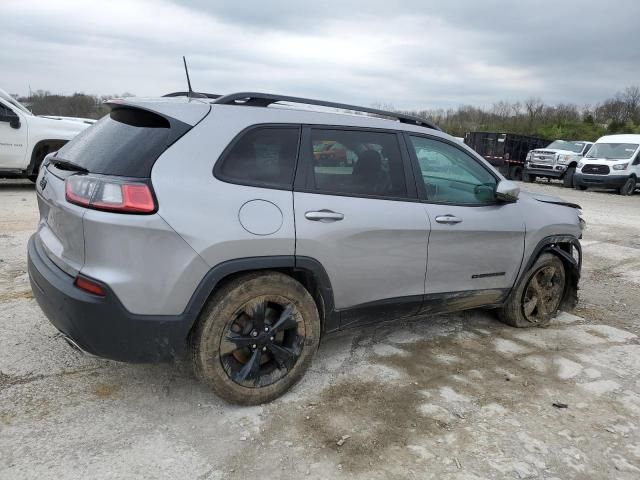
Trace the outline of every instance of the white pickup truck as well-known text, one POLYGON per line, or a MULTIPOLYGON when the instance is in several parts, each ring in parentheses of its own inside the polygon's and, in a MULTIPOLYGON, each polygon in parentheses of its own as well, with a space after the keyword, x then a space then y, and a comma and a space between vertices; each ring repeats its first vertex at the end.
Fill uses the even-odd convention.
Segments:
POLYGON ((585 156, 593 145, 593 142, 585 141, 574 141, 556 140, 544 148, 532 150, 527 154, 523 176, 524 182, 535 182, 536 178, 541 177, 561 179, 565 187, 570 188, 574 186, 574 176, 578 162, 585 156))
POLYGON ((36 116, 0 88, 0 178, 28 178, 35 181, 41 162, 48 153, 55 151, 80 132, 96 121, 91 119, 53 116, 36 116))

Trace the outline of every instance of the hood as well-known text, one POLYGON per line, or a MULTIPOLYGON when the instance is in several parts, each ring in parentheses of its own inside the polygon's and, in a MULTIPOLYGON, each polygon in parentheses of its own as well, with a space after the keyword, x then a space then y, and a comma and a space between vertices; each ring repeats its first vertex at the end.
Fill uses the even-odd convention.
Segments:
POLYGON ((60 120, 73 122, 78 123, 82 123, 90 125, 96 122, 96 120, 94 119, 75 117, 59 116, 43 115, 39 115, 40 117, 55 120, 60 120))
POLYGON ((540 149, 536 149, 531 152, 538 153, 551 153, 563 155, 579 155, 581 154, 568 150, 542 148, 540 149))
POLYGON ((525 193, 530 197, 540 202, 558 205, 565 206, 578 209, 582 209, 580 205, 568 202, 558 197, 536 193, 527 191, 523 193, 525 193))

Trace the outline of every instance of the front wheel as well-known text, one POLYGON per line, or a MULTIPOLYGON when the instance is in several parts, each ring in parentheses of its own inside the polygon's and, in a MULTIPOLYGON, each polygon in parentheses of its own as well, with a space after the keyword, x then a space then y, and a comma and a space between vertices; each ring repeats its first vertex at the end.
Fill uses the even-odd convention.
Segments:
POLYGON ((530 183, 535 182, 537 177, 528 173, 525 170, 522 175, 522 180, 525 182, 530 183))
POLYGON ((571 167, 568 167, 563 177, 563 186, 566 188, 572 188, 574 184, 574 180, 575 168, 574 166, 569 166, 571 167))
POLYGON ((566 279, 564 265, 558 257, 550 253, 544 253, 536 261, 527 273, 525 278, 517 288, 505 306, 498 310, 498 316, 501 321, 511 326, 520 328, 538 326, 546 326, 557 313, 565 291, 566 279))
POLYGON ((588 187, 587 186, 574 184, 574 189, 578 190, 583 191, 587 190, 588 187))
POLYGON ((523 170, 521 166, 514 166, 510 167, 509 173, 510 179, 518 181, 522 181, 523 175, 523 170))
POLYGON ((196 376, 211 387, 217 395, 230 402, 245 405, 254 405, 268 402, 280 396, 290 388, 304 375, 319 344, 320 332, 320 321, 315 302, 305 287, 293 278, 279 272, 267 272, 244 275, 231 281, 214 294, 202 313, 192 339, 192 359, 196 376))
POLYGON ((623 186, 618 189, 618 193, 621 195, 628 196, 633 194, 635 190, 636 186, 636 181, 635 177, 629 177, 623 186))

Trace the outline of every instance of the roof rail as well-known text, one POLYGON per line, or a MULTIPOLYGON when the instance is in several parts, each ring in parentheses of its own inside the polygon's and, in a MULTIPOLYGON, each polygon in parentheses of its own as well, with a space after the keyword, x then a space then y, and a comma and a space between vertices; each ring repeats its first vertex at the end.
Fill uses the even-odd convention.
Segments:
POLYGON ((216 99, 222 96, 218 94, 205 93, 199 92, 170 92, 162 96, 165 97, 180 97, 184 96, 186 97, 201 98, 216 99))
POLYGON ((213 101, 214 104, 234 105, 239 105, 259 107, 266 107, 274 103, 283 102, 313 105, 352 111, 367 113, 380 116, 395 119, 402 123, 420 126, 441 131, 441 129, 431 121, 418 117, 397 112, 387 111, 371 108, 304 98, 253 92, 240 92, 221 96, 213 101))

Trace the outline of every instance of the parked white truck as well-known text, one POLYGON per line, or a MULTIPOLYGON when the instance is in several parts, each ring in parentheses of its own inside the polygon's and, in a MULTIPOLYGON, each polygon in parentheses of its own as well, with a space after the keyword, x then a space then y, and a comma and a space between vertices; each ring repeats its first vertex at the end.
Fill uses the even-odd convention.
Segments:
POLYGON ((0 88, 0 178, 28 178, 35 181, 41 162, 47 154, 57 150, 81 131, 96 121, 91 119, 53 116, 37 116, 0 88))
POLYGON ((527 154, 523 176, 523 180, 527 182, 533 182, 539 177, 562 179, 564 186, 570 188, 574 186, 573 179, 577 164, 593 145, 593 142, 583 141, 574 141, 556 140, 544 148, 532 150, 527 154))

